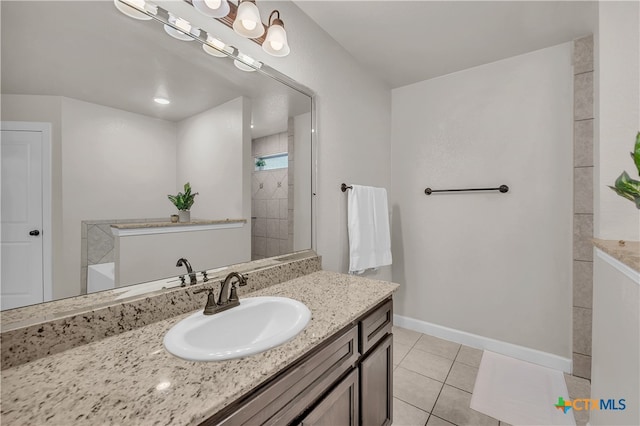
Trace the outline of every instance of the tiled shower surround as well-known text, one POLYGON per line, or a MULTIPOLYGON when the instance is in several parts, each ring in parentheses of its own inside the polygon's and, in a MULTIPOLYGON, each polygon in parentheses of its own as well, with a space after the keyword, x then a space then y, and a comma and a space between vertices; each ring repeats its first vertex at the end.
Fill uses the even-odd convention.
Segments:
POLYGON ((293 120, 289 119, 288 131, 255 139, 252 144, 252 157, 258 157, 283 153, 289 153, 288 168, 271 170, 253 171, 252 179, 252 260, 275 256, 288 253, 293 251, 293 144, 293 120))
POLYGON ((573 375, 591 379, 593 265, 593 251, 592 247, 593 229, 593 182, 594 92, 593 77, 594 73, 593 46, 593 36, 589 36, 574 41, 574 191, 573 232, 574 236, 573 251, 573 375))

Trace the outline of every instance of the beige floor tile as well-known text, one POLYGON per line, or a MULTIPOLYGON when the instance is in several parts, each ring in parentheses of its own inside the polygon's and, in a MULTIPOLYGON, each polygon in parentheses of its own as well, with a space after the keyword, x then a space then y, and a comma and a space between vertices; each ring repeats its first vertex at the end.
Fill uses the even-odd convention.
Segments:
POLYGON ((590 382, 586 379, 581 378, 573 376, 568 374, 564 374, 565 380, 569 394, 569 399, 575 399, 590 398, 591 392, 590 386, 590 382))
POLYGON ((393 426, 424 426, 429 416, 429 413, 419 409, 397 398, 393 398, 393 426))
POLYGON ((447 421, 433 415, 431 415, 427 423, 427 426, 456 426, 451 423, 447 421))
POLYGON ((453 360, 419 350, 414 348, 410 350, 399 365, 402 367, 415 372, 439 381, 444 382, 453 363, 453 360))
POLYGON ((468 392, 472 393, 473 391, 478 371, 479 369, 456 361, 453 366, 446 380, 447 384, 468 392))
POLYGON ((393 326, 392 331, 394 335, 394 343, 400 343, 405 345, 412 346, 417 342, 421 335, 421 333, 399 327, 393 326))
POLYGON ((479 367, 482 356, 483 350, 474 348, 467 346, 462 345, 458 354, 455 361, 468 365, 475 367, 479 367))
POLYGON ((396 365, 400 364, 400 363, 411 349, 411 346, 400 343, 398 343, 394 342, 393 347, 393 364, 396 365))
POLYGON ((471 425, 491 425, 498 426, 498 420, 485 415, 470 408, 471 394, 445 384, 433 410, 433 414, 448 421, 460 426, 471 425))
POLYGON ((397 398, 427 412, 431 412, 440 391, 442 387, 442 383, 398 366, 394 372, 393 395, 397 398))
POLYGON ((423 334, 415 344, 414 348, 450 359, 455 359, 456 356, 461 345, 456 343, 441 339, 436 337, 423 334))

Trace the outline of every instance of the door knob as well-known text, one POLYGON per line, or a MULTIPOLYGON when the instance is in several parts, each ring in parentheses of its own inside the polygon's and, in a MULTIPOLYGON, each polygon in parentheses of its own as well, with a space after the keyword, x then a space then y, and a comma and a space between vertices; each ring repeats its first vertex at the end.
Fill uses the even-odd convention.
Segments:
POLYGON ((33 230, 29 232, 29 235, 32 236, 36 236, 40 235, 40 231, 38 230, 33 230))

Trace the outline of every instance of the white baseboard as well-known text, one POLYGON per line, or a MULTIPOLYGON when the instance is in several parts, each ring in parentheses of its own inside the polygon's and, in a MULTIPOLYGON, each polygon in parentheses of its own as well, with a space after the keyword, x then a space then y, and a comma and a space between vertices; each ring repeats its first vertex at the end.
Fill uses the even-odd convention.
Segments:
POLYGON ((570 374, 572 370, 572 360, 549 353, 517 345, 470 333, 454 329, 399 315, 394 315, 394 325, 469 346, 480 349, 484 349, 507 356, 568 373, 570 374))

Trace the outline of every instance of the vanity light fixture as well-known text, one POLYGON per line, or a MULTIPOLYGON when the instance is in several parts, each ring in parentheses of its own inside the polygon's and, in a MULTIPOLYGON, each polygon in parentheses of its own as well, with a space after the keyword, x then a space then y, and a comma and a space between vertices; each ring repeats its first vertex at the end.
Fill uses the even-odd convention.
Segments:
POLYGON ((247 38, 256 38, 261 37, 264 33, 264 26, 261 20, 260 13, 255 3, 255 0, 241 0, 238 6, 235 19, 232 26, 233 30, 240 35, 247 38))
POLYGON ((216 18, 222 18, 228 15, 230 10, 229 4, 227 0, 192 0, 193 7, 204 15, 209 17, 216 18))
POLYGON ((280 18, 280 14, 278 10, 274 10, 269 17, 269 23, 266 38, 262 45, 263 50, 272 56, 281 57, 287 56, 290 52, 290 48, 288 44, 286 31, 285 31, 283 22, 280 18), (271 20, 274 15, 277 15, 275 19, 271 20))
POLYGON ((156 97, 155 99, 154 97, 154 102, 155 102, 161 105, 166 105, 170 104, 170 101, 168 99, 160 97, 156 97))
POLYGON ((213 56, 222 58, 228 56, 222 51, 226 51, 226 45, 220 40, 210 35, 207 35, 206 43, 202 43, 203 50, 208 54, 213 56))
POLYGON ((197 28, 193 28, 190 23, 182 18, 176 17, 170 13, 169 16, 169 22, 172 26, 165 24, 164 27, 165 32, 172 37, 182 41, 191 41, 194 39, 188 34, 192 34, 197 37, 200 33, 200 30, 197 28), (178 29, 174 28, 173 26, 177 27, 178 29))
POLYGON ((124 14, 132 18, 140 20, 150 20, 153 19, 142 11, 146 10, 146 4, 145 0, 114 0, 114 4, 117 9, 124 14))
POLYGON ((239 69, 246 72, 254 72, 257 70, 256 69, 238 60, 234 60, 234 65, 239 69))
POLYGON ((243 71, 249 72, 253 72, 262 67, 262 63, 245 54, 238 52, 238 59, 234 59, 234 65, 239 69, 243 71))

